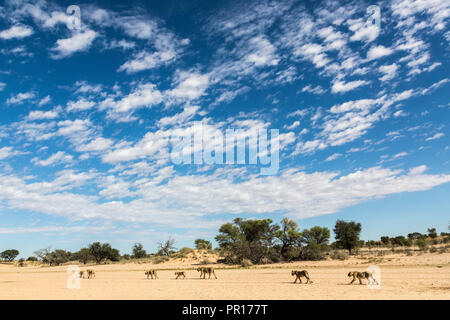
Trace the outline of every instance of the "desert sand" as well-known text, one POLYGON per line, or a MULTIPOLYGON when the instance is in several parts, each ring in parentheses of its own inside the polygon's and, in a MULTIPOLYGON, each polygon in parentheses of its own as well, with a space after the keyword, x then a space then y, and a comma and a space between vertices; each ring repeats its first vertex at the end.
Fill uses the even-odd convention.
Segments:
POLYGON ((450 253, 434 254, 426 253, 410 256, 396 254, 375 258, 353 258, 343 261, 334 260, 272 264, 247 268, 232 267, 219 264, 212 264, 216 269, 218 279, 204 280, 199 278, 199 274, 195 269, 199 266, 197 261, 186 259, 173 260, 155 265, 144 263, 123 263, 99 265, 79 265, 81 270, 92 269, 96 272, 96 279, 81 279, 80 289, 67 289, 67 280, 70 275, 66 272, 68 266, 51 267, 38 265, 21 267, 10 265, 0 265, 0 299, 149 299, 153 300, 164 299, 197 299, 201 300, 212 299, 292 299, 296 300, 321 299, 450 299, 450 253), (349 286, 350 279, 346 277, 349 270, 364 271, 370 265, 377 265, 381 270, 380 286, 372 289, 365 285, 354 284, 349 286), (294 279, 290 273, 290 269, 307 269, 313 281, 313 284, 293 284, 294 279), (147 280, 144 274, 144 269, 158 269, 159 280, 147 280), (186 270, 187 279, 175 280, 174 270, 186 270))

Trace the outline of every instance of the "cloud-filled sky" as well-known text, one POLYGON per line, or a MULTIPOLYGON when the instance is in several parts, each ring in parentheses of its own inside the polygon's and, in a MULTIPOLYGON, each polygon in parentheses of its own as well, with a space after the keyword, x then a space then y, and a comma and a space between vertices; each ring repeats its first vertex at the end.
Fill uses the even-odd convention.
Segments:
POLYGON ((364 239, 416 231, 425 232, 428 226, 445 232, 449 221, 449 122, 450 116, 449 31, 450 2, 442 0, 397 0, 377 2, 379 14, 367 8, 374 3, 359 1, 237 1, 226 4, 207 1, 109 1, 85 2, 8 0, 0 2, 0 229, 0 250, 15 247, 25 255, 45 246, 75 250, 95 240, 107 241, 127 253, 134 242, 142 242, 150 251, 158 241, 172 235, 179 246, 192 245, 194 239, 202 237, 212 240, 219 225, 236 217, 281 219, 286 216, 297 220, 302 228, 320 224, 332 228, 337 218, 362 221, 364 239), (243 131, 279 129, 279 169, 276 175, 261 175, 262 164, 176 164, 171 158, 171 137, 196 131, 195 124, 202 123, 204 144, 215 144, 214 133, 234 129, 243 131), (66 10, 71 4, 80 7, 79 20, 66 10))

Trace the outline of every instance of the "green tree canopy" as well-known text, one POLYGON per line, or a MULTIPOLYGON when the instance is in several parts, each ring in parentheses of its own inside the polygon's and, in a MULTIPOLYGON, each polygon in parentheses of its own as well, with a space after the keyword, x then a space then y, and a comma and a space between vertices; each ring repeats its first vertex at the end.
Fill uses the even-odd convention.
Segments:
POLYGON ((329 229, 325 227, 316 226, 309 229, 310 230, 306 229, 301 233, 301 241, 307 245, 311 246, 312 245, 318 245, 322 247, 328 245, 328 244, 330 237, 330 231, 329 229))
POLYGON ((0 253, 0 258, 4 260, 11 261, 12 261, 19 255, 19 251, 15 249, 8 249, 10 250, 6 250, 0 253))
POLYGON ((209 250, 212 249, 212 245, 211 242, 203 239, 196 239, 194 243, 195 243, 195 246, 198 250, 209 249, 209 250))
POLYGON ((97 264, 101 263, 103 260, 107 259, 113 261, 119 261, 120 259, 120 255, 119 250, 112 248, 110 244, 108 243, 101 244, 100 242, 95 242, 90 245, 89 246, 89 251, 92 257, 93 257, 97 264))
POLYGON ((350 222, 346 222, 342 220, 337 220, 334 230, 336 241, 337 246, 344 249, 348 250, 351 255, 352 250, 358 247, 360 243, 359 244, 360 239, 359 238, 361 230, 361 224, 352 221, 350 222))
POLYGON ((140 243, 135 243, 132 250, 133 254, 133 258, 143 258, 147 256, 147 254, 145 250, 143 249, 143 245, 140 243))

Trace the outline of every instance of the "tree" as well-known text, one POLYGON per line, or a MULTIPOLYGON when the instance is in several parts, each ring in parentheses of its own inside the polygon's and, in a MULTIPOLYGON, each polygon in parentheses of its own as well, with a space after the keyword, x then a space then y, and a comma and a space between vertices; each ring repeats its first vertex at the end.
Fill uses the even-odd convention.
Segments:
POLYGON ((427 229, 428 235, 429 237, 433 239, 437 237, 437 233, 435 228, 429 228, 427 229))
POLYGON ((383 236, 380 238, 380 242, 381 241, 383 245, 387 246, 390 242, 390 238, 387 236, 383 236))
POLYGON ((235 218, 234 222, 239 228, 241 233, 244 237, 245 241, 250 242, 257 242, 263 245, 268 246, 272 245, 273 240, 275 232, 279 229, 279 225, 272 225, 272 219, 253 220, 253 219, 244 220, 240 218, 235 218))
POLYGON ((4 260, 11 261, 12 261, 19 255, 19 251, 14 249, 8 249, 10 250, 6 250, 0 253, 0 258, 4 260))
POLYGON ((71 253, 67 251, 59 249, 57 249, 53 251, 50 250, 50 247, 42 249, 41 249, 34 252, 35 255, 42 260, 42 262, 50 264, 52 266, 61 264, 70 261, 71 253))
POLYGON ((76 252, 74 254, 74 258, 80 262, 81 262, 85 265, 88 261, 93 259, 93 256, 92 256, 89 248, 83 248, 76 252))
POLYGON ((203 239, 196 239, 194 243, 195 243, 195 245, 196 249, 201 250, 210 250, 212 249, 212 245, 211 242, 203 239))
POLYGON ((231 246, 237 242, 243 240, 244 240, 244 236, 240 231, 239 227, 234 225, 231 223, 227 223, 222 225, 219 229, 220 234, 215 237, 216 240, 221 248, 226 248, 231 246))
POLYGON ((426 238, 426 235, 424 235, 418 232, 412 232, 414 233, 410 233, 407 235, 408 239, 415 240, 423 238, 426 238))
POLYGON ((162 255, 170 256, 171 252, 177 249, 174 247, 175 241, 175 240, 171 238, 170 238, 164 242, 159 242, 158 244, 159 250, 160 248, 159 253, 162 255))
POLYGON ((301 241, 301 234, 298 228, 298 224, 293 220, 286 218, 281 219, 281 227, 279 230, 275 231, 274 235, 281 243, 281 247, 280 252, 282 256, 286 258, 290 248, 295 246, 299 246, 301 241))
POLYGON ((132 251, 133 253, 133 258, 137 258, 137 259, 146 257, 147 255, 146 251, 143 249, 143 245, 140 243, 136 243, 133 247, 132 251))
POLYGON ((398 236, 396 237, 391 239, 391 243, 394 245, 401 246, 405 246, 406 244, 406 238, 403 236, 398 236))
POLYGON ((107 259, 113 261, 119 261, 120 259, 120 255, 119 250, 112 248, 110 244, 108 243, 101 244, 100 242, 95 242, 90 245, 89 246, 89 251, 92 257, 93 257, 97 264, 100 264, 103 260, 107 259))
POLYGON ((422 239, 418 239, 415 244, 419 247, 420 250, 425 251, 428 247, 428 241, 426 239, 420 238, 422 239))
POLYGON ((325 227, 315 226, 308 230, 308 229, 303 230, 301 234, 301 241, 307 245, 308 246, 313 245, 317 245, 321 247, 322 248, 328 244, 330 236, 330 231, 329 229, 325 227))
POLYGON ((337 220, 334 230, 336 240, 336 244, 341 248, 348 250, 350 255, 354 248, 357 248, 359 245, 359 237, 361 230, 361 224, 352 221, 350 222, 346 222, 342 220, 337 220))

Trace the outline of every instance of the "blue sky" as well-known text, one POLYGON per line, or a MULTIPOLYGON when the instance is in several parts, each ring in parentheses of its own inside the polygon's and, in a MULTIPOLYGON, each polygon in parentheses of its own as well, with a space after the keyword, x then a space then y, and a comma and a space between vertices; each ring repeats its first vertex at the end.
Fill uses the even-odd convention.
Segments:
POLYGON ((239 2, 185 1, 70 2, 9 0, 0 2, 0 226, 0 250, 18 248, 24 257, 45 246, 75 250, 93 241, 106 241, 126 253, 135 242, 142 242, 149 251, 154 251, 158 240, 174 237, 178 247, 192 246, 195 238, 213 239, 220 225, 236 217, 281 219, 286 216, 296 220, 302 229, 316 225, 333 228, 336 219, 355 220, 363 224, 362 239, 376 239, 436 227, 439 232, 447 230, 450 209, 449 136, 449 2, 404 0, 371 2, 319 1, 243 1, 239 2), (262 165, 176 164, 171 160, 171 136, 194 132, 197 123, 202 122, 205 145, 214 145, 212 133, 233 129, 245 131, 279 129, 279 170, 275 175, 260 175, 262 165), (71 4, 80 7, 79 21, 66 11, 71 4), (378 11, 367 10, 370 5, 378 5, 378 11))

